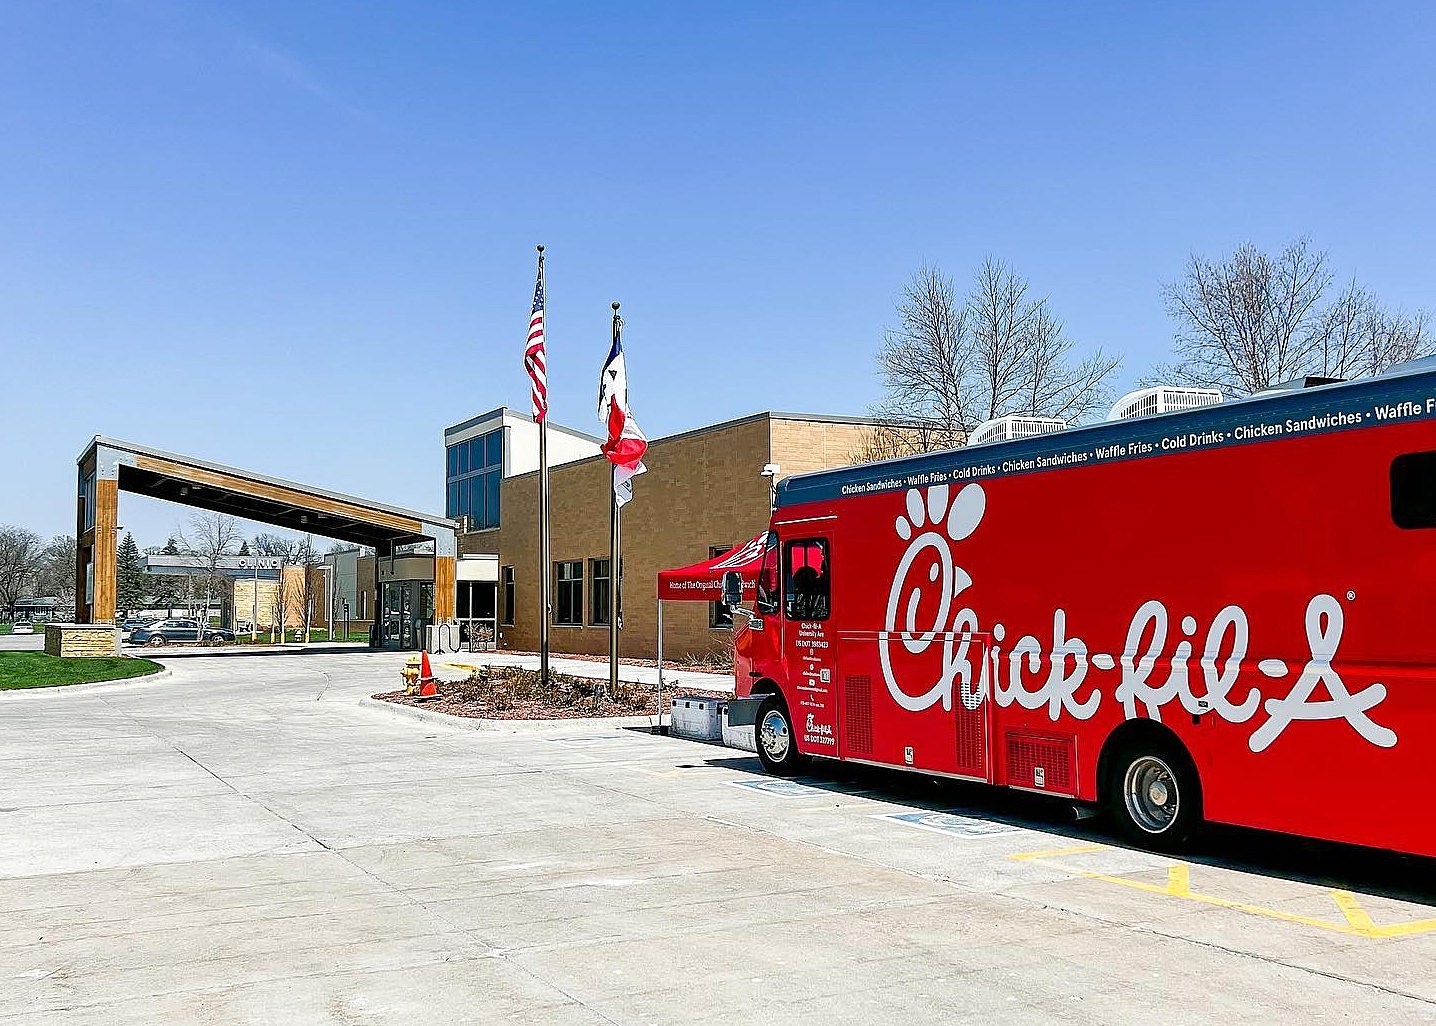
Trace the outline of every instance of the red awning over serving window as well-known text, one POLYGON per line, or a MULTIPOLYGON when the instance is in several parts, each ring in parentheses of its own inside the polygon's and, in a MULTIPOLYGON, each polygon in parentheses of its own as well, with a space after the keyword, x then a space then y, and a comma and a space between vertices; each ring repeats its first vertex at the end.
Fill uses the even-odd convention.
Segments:
POLYGON ((718 601, 721 597, 723 575, 730 570, 739 572, 742 578, 744 597, 752 597, 756 592, 756 583, 762 560, 767 533, 765 532, 738 548, 687 567, 659 571, 658 577, 658 599, 663 600, 696 601, 718 601))

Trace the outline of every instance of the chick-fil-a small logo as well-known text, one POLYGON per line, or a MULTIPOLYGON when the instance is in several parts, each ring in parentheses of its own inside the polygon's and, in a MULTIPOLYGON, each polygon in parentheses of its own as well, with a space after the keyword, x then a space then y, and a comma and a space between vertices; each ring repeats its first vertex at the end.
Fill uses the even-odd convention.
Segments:
MULTIPOLYGON (((1113 696, 1129 719, 1142 715, 1160 721, 1164 707, 1175 699, 1189 714, 1213 713, 1231 723, 1247 723, 1263 710, 1266 716, 1248 738, 1252 752, 1264 751, 1292 722, 1343 719, 1365 740, 1382 748, 1396 745, 1397 735, 1367 715, 1387 697, 1384 684, 1372 683, 1353 694, 1333 665, 1344 627, 1341 602, 1329 594, 1314 595, 1305 608, 1305 632, 1310 657, 1284 698, 1263 698, 1257 687, 1249 685, 1239 694, 1239 676, 1249 651, 1250 628, 1246 612, 1238 605, 1225 606, 1204 629, 1193 616, 1184 616, 1174 630, 1166 605, 1156 599, 1142 603, 1133 616, 1120 654, 1092 653, 1082 638, 1069 635, 1065 609, 1054 610, 1050 643, 1025 634, 1005 654, 1006 626, 997 622, 987 636, 985 653, 978 614, 959 600, 974 581, 955 559, 953 545, 973 534, 986 514, 986 494, 979 484, 968 484, 953 496, 946 484, 908 491, 893 530, 907 544, 892 580, 878 643, 881 668, 890 695, 902 709, 918 712, 940 704, 951 711, 955 692, 965 708, 976 709, 989 694, 1001 708, 1015 703, 1031 711, 1045 706, 1053 722, 1065 713, 1083 721, 1096 714, 1104 695, 1088 672, 1120 670, 1113 696), (940 644, 941 661, 926 654, 940 644), (1327 697, 1314 697, 1320 685, 1327 697), (1168 657, 1169 639, 1177 640, 1168 657)), ((1263 659, 1256 668, 1270 679, 1286 678, 1291 669, 1280 659, 1263 659)))

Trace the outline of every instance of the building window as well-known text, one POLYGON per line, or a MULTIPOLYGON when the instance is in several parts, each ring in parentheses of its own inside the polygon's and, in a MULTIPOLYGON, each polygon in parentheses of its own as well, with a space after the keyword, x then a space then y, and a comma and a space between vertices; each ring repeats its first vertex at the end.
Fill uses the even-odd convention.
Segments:
POLYGON ((830 609, 830 571, 828 559, 828 542, 824 539, 806 539, 788 542, 785 546, 784 577, 785 614, 788 620, 807 621, 818 621, 827 619, 830 609))
MULTIPOLYGON (((732 628, 732 609, 720 601, 709 603, 709 629, 732 628)), ((710 546, 710 558, 715 558, 731 551, 732 546, 710 546)))
POLYGON ((553 616, 553 621, 555 625, 579 626, 583 625, 583 560, 555 562, 555 602, 553 616))
POLYGON ((1390 473, 1391 495, 1391 515, 1396 526, 1403 529, 1423 529, 1436 528, 1436 451, 1400 455, 1392 462, 1390 473))
POLYGON ((591 609, 590 624, 607 626, 610 622, 611 600, 612 591, 609 559, 592 559, 591 564, 591 609))
POLYGON ((448 446, 446 457, 446 515, 452 518, 469 517, 471 530, 499 527, 503 447, 503 428, 448 446))
POLYGON ((515 566, 503 566, 501 570, 501 575, 503 594, 503 626, 513 626, 515 622, 514 617, 515 613, 516 595, 515 566))
POLYGON ((83 511, 83 530, 88 531, 94 528, 96 516, 95 504, 96 498, 96 476, 94 472, 81 476, 80 495, 83 511))

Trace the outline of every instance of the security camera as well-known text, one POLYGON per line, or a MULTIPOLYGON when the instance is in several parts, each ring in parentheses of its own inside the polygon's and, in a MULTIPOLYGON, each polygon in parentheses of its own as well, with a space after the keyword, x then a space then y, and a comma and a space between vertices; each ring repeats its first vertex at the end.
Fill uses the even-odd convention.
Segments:
POLYGON ((769 463, 764 465, 761 471, 761 476, 771 478, 776 477, 780 471, 780 465, 775 463, 769 463))

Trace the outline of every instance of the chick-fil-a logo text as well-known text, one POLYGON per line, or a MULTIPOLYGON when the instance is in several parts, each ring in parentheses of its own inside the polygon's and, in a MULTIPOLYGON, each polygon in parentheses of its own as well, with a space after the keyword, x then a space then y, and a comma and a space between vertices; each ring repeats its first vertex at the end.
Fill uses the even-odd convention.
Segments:
MULTIPOLYGON (((1293 721, 1344 719, 1363 739, 1382 748, 1396 745, 1397 735, 1367 715, 1387 697, 1384 684, 1372 683, 1353 694, 1333 665, 1344 627, 1343 607, 1333 595, 1317 594, 1306 604, 1305 629, 1309 658, 1285 697, 1264 699, 1258 688, 1238 681, 1249 652, 1250 626, 1245 610, 1228 604, 1204 627, 1190 615, 1173 624, 1166 606, 1156 599, 1142 603, 1131 619, 1121 654, 1091 653, 1082 638, 1069 634, 1066 611, 1054 610, 1050 643, 1025 634, 1005 652, 1006 628, 1000 622, 984 633, 977 613, 960 599, 974 581, 956 561, 952 546, 975 532, 986 512, 986 494, 979 484, 968 484, 952 496, 947 484, 909 490, 894 529, 906 545, 888 593, 883 630, 878 639, 880 665, 889 692, 899 707, 916 713, 938 704, 951 711, 955 692, 965 708, 976 709, 989 694, 1000 707, 1044 708, 1054 722, 1064 713, 1084 721, 1096 714, 1104 695, 1088 671, 1119 671, 1112 695, 1129 719, 1144 715, 1160 722, 1164 708, 1175 699, 1191 715, 1213 713, 1230 723, 1246 723, 1266 713, 1249 737, 1251 751, 1265 751, 1293 721), (941 646, 941 661, 928 655, 933 646, 941 646)), ((1262 659, 1256 667, 1271 679, 1287 678, 1291 669, 1280 659, 1262 659)))

